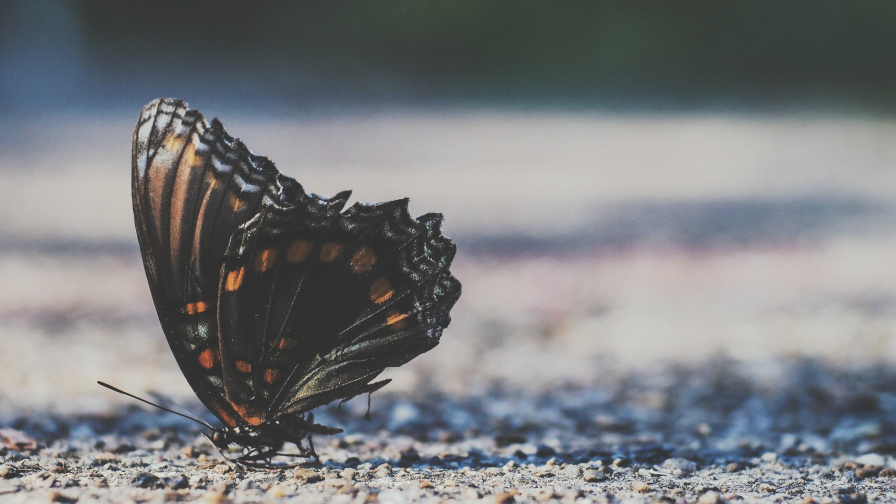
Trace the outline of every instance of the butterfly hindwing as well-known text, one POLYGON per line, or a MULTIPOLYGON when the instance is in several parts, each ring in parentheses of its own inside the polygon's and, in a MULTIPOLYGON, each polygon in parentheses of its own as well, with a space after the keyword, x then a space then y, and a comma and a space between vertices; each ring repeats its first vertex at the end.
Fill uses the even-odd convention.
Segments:
POLYGON ((449 323, 448 312, 460 293, 460 285, 448 271, 454 252, 454 245, 440 233, 440 216, 430 215, 415 220, 409 216, 407 199, 373 205, 356 204, 341 214, 342 200, 314 213, 301 205, 289 209, 270 205, 234 233, 226 257, 219 297, 223 371, 229 401, 252 422, 262 422, 283 414, 304 412, 331 401, 373 390, 384 383, 369 383, 387 367, 400 365, 437 345, 442 329, 449 323))

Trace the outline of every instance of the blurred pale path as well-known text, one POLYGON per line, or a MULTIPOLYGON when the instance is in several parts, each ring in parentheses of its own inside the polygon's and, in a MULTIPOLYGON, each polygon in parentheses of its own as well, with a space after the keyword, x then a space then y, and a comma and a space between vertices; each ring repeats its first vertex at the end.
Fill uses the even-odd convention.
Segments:
MULTIPOLYGON (((756 200, 760 202, 840 198, 890 203, 896 193, 896 128, 895 122, 814 117, 665 116, 653 117, 503 113, 399 113, 310 118, 299 121, 274 121, 224 115, 225 126, 255 151, 272 159, 285 174, 298 178, 308 190, 329 196, 349 187, 357 198, 368 202, 411 196, 414 212, 440 211, 448 216, 449 230, 462 235, 539 235, 576 234, 627 204, 756 200)), ((25 239, 134 241, 129 189, 130 141, 134 118, 62 117, 0 122, 0 227, 4 236, 25 239)))
MULTIPOLYGON (((461 241, 455 270, 465 289, 440 346, 403 368, 389 371, 395 392, 425 383, 453 393, 471 393, 499 382, 513 388, 542 390, 563 383, 588 384, 607 372, 680 362, 694 364, 721 356, 761 364, 784 358, 809 357, 847 366, 896 361, 896 217, 896 122, 810 116, 620 116, 432 111, 309 117, 285 122, 221 114, 228 129, 310 190, 327 196, 350 187, 359 200, 374 201, 411 196, 413 213, 444 212, 448 233, 461 241)), ((193 397, 168 351, 154 313, 136 247, 129 195, 130 139, 134 118, 65 116, 0 122, 0 336, 5 406, 99 411, 114 400, 93 384, 100 378, 128 389, 161 391, 183 399, 193 397), (58 401, 61 396, 80 398, 77 402, 58 401)))

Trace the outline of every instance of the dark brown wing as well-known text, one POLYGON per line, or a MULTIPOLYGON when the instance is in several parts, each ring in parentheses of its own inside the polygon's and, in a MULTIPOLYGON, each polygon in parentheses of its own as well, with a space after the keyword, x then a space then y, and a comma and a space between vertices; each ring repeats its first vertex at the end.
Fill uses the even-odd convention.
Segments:
POLYGON ((188 382, 203 403, 227 425, 234 426, 240 420, 225 399, 217 330, 217 289, 226 246, 235 229, 257 214, 265 202, 287 205, 296 194, 305 194, 297 182, 280 174, 268 159, 253 155, 240 141, 229 136, 216 118, 210 125, 198 111, 192 110, 182 100, 158 99, 143 108, 134 134, 132 166, 132 198, 137 234, 152 296, 165 334, 176 360, 188 382))
POLYGON ((407 199, 372 205, 357 204, 340 214, 346 195, 338 195, 329 202, 308 197, 294 206, 266 205, 257 216, 236 230, 229 245, 221 278, 218 309, 224 379, 228 399, 247 423, 260 424, 282 415, 301 413, 340 398, 347 398, 379 388, 386 382, 370 382, 387 367, 399 366, 437 345, 442 331, 450 321, 449 312, 460 295, 460 284, 449 272, 456 246, 440 232, 441 215, 429 214, 416 219, 410 218, 407 199))

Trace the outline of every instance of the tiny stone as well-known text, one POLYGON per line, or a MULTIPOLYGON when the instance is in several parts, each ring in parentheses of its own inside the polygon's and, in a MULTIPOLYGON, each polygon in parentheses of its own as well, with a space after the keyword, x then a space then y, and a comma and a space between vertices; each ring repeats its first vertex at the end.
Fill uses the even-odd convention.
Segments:
POLYGON ((189 483, 190 487, 195 488, 199 488, 203 487, 207 485, 207 478, 203 475, 195 475, 190 478, 189 483))
POLYGON ((503 474, 502 470, 496 467, 489 467, 484 470, 485 474, 489 476, 497 476, 503 474))
POLYGON ((14 478, 16 474, 15 470, 3 463, 0 467, 0 478, 9 479, 14 478))
POLYGON ((355 480, 358 471, 355 470, 350 468, 348 468, 343 470, 340 474, 341 477, 348 480, 355 480))
POLYGON ((101 452, 93 458, 100 463, 109 463, 117 461, 118 457, 114 453, 108 452, 101 452))
POLYGON ((875 453, 870 453, 861 456, 855 459, 855 463, 865 466, 883 466, 887 463, 883 456, 875 453))
POLYGON ((880 473, 880 468, 876 466, 869 465, 864 467, 855 469, 855 474, 857 478, 863 479, 868 478, 875 477, 880 473))
POLYGON ((606 476, 602 473, 596 470, 590 469, 585 469, 582 474, 583 479, 587 482, 598 482, 606 479, 606 476))
POLYGON ((519 494, 516 490, 512 491, 498 493, 494 495, 496 504, 510 504, 515 502, 515 496, 519 494))
POLYGON ((200 462, 207 462, 208 460, 206 454, 202 453, 197 457, 197 461, 200 462))
POLYGON ((576 478, 580 477, 582 470, 580 467, 574 465, 570 465, 564 468, 562 472, 565 476, 569 477, 576 478))
POLYGON ((709 491, 700 496, 697 502, 699 504, 718 504, 722 502, 722 500, 720 496, 717 492, 713 491, 709 491))
POLYGON ((209 504, 225 504, 228 500, 225 494, 219 491, 210 491, 205 493, 204 500, 209 504))
POLYGON ((286 496, 286 491, 282 486, 278 485, 273 485, 267 490, 267 495, 275 499, 279 499, 286 496))
POLYGON ((426 480, 421 479, 420 481, 419 479, 419 487, 422 489, 430 489, 434 488, 434 487, 432 483, 426 480))
POLYGON ((54 491, 49 493, 49 499, 51 502, 70 503, 76 502, 79 499, 76 497, 72 497, 62 493, 54 491))
POLYGON ((638 480, 634 480, 631 485, 633 490, 640 493, 646 493, 650 491, 650 486, 645 482, 638 480))
POLYGON ((242 481, 237 485, 237 489, 241 491, 243 491, 257 488, 255 482, 249 479, 247 479, 242 481))
POLYGON ((727 472, 732 473, 741 471, 743 469, 743 465, 739 463, 733 462, 726 464, 725 468, 727 472))
POLYGON ((774 452, 766 452, 760 457, 762 461, 766 462, 771 463, 775 462, 777 459, 777 454, 774 452))
POLYGON ((323 479, 318 473, 312 470, 304 468, 297 468, 294 473, 294 478, 297 482, 304 483, 312 483, 320 481, 323 479))
POLYGON ((896 477, 896 470, 892 469, 894 468, 886 468, 882 469, 878 475, 879 477, 890 478, 896 477))
POLYGON ((184 446, 181 450, 181 454, 188 458, 195 458, 196 454, 195 449, 190 445, 186 445, 188 446, 184 446))
POLYGON ((213 471, 219 474, 223 474, 232 471, 232 469, 229 465, 225 464, 219 464, 214 467, 213 471))

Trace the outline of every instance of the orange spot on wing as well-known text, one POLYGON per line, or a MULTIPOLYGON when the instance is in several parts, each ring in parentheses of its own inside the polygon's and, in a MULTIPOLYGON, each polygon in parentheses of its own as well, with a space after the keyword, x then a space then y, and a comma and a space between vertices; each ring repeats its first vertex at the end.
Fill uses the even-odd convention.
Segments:
POLYGON ((214 412, 223 423, 230 427, 234 427, 238 424, 233 418, 223 407, 219 405, 215 405, 214 412))
POLYGON ((201 313, 207 310, 208 306, 206 302, 198 301, 200 302, 188 303, 184 309, 184 313, 191 315, 201 313))
POLYGON ((241 373, 250 373, 252 370, 252 366, 249 362, 240 360, 235 362, 235 368, 241 373))
POLYGON ((230 203, 231 207, 234 212, 238 212, 242 210, 246 207, 246 203, 242 200, 235 194, 230 194, 230 203))
POLYGON ((240 269, 232 271, 228 273, 225 282, 225 290, 230 292, 237 290, 241 285, 244 276, 245 268, 241 267, 240 269))
POLYGON ((371 248, 365 245, 359 248, 352 257, 350 261, 350 265, 355 273, 359 273, 367 271, 371 269, 378 258, 371 248))
POLYGON ((391 311, 387 312, 387 318, 386 323, 394 328, 394 329, 399 330, 403 329, 406 325, 409 314, 405 313, 401 313, 392 309, 391 311))
POLYGON ((199 158, 196 154, 195 144, 191 142, 187 147, 183 155, 181 163, 187 167, 196 167, 199 163, 199 158))
POLYGON ((274 384, 280 381, 283 377, 283 372, 277 369, 269 368, 264 371, 263 375, 263 379, 266 383, 270 384, 274 384))
POLYGON ((342 254, 343 247, 341 244, 330 242, 323 244, 320 255, 320 259, 325 262, 330 262, 342 254))
POLYGON ((220 354, 216 348, 208 348, 199 353, 198 361, 201 366, 206 369, 210 369, 216 365, 220 360, 220 354))
POLYGON ((178 152, 183 145, 185 138, 174 134, 169 134, 164 142, 163 146, 167 151, 172 152, 178 152))
POLYGON ((309 255, 313 247, 313 243, 306 240, 294 240, 290 245, 287 251, 287 261, 295 263, 304 261, 309 255))
POLYGON ((255 258, 254 269, 257 271, 262 272, 266 271, 272 267, 276 260, 278 252, 277 249, 272 248, 268 249, 265 249, 258 253, 255 258))
POLYGON ((389 281, 382 277, 375 280, 372 284, 369 292, 371 300, 378 304, 384 303, 386 301, 391 298, 394 292, 389 281))
POLYGON ((290 349, 298 346, 298 342, 296 339, 288 338, 281 338, 276 344, 277 348, 281 350, 290 349))
POLYGON ((236 411, 245 421, 251 425, 259 425, 265 422, 265 416, 263 411, 251 405, 241 405, 231 402, 232 405, 236 411))

